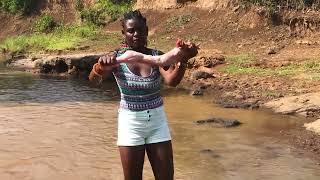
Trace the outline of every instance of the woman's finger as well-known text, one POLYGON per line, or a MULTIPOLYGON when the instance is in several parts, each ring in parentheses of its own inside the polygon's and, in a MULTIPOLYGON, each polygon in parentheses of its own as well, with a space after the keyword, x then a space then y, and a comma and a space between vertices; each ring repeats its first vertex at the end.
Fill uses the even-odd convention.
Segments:
POLYGON ((103 63, 103 59, 104 57, 103 56, 99 58, 98 63, 101 65, 105 64, 103 63))

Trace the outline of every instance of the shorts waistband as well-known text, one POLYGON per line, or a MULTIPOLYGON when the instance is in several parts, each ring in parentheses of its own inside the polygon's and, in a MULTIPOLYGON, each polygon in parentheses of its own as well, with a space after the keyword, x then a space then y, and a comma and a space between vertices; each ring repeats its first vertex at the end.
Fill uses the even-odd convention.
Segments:
POLYGON ((120 108, 118 110, 119 114, 121 112, 128 114, 138 114, 136 115, 140 114, 151 113, 156 113, 164 111, 164 107, 162 106, 159 107, 151 109, 148 109, 140 111, 133 111, 128 109, 120 108))

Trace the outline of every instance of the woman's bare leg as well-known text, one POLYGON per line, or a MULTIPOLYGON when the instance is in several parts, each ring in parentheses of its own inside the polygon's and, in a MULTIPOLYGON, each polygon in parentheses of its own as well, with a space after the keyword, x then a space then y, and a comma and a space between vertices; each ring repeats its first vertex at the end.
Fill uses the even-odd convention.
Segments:
POLYGON ((140 145, 142 146, 119 146, 119 148, 121 159, 124 175, 125 180, 142 180, 142 176, 144 160, 145 152, 145 145, 140 145))
POLYGON ((174 173, 173 158, 172 146, 171 141, 168 141, 164 142, 146 145, 147 154, 153 170, 154 174, 156 180, 173 180, 174 173))

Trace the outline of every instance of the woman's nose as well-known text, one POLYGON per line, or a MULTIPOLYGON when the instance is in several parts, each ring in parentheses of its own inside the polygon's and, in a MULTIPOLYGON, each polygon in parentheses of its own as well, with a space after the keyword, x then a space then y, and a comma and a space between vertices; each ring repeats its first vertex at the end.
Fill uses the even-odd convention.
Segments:
POLYGON ((134 34, 134 36, 139 36, 141 33, 137 31, 135 31, 134 34))

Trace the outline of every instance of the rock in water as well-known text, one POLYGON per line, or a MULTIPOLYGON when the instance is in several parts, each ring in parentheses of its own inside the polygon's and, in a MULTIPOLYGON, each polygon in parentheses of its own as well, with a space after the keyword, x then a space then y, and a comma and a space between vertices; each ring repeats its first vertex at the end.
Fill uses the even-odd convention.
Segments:
POLYGON ((311 123, 308 123, 304 124, 304 128, 305 126, 307 130, 315 132, 315 133, 320 135, 320 119, 317 120, 311 123))
POLYGON ((211 123, 209 124, 213 123, 222 127, 228 128, 230 127, 234 127, 238 126, 242 124, 240 121, 236 120, 231 120, 219 118, 208 118, 210 119, 200 120, 196 121, 197 124, 206 124, 211 123))
POLYGON ((273 100, 264 104, 264 107, 273 109, 275 112, 285 114, 295 114, 302 115, 308 117, 318 117, 320 114, 320 92, 315 92, 317 93, 309 93, 296 96, 285 97, 273 100))

